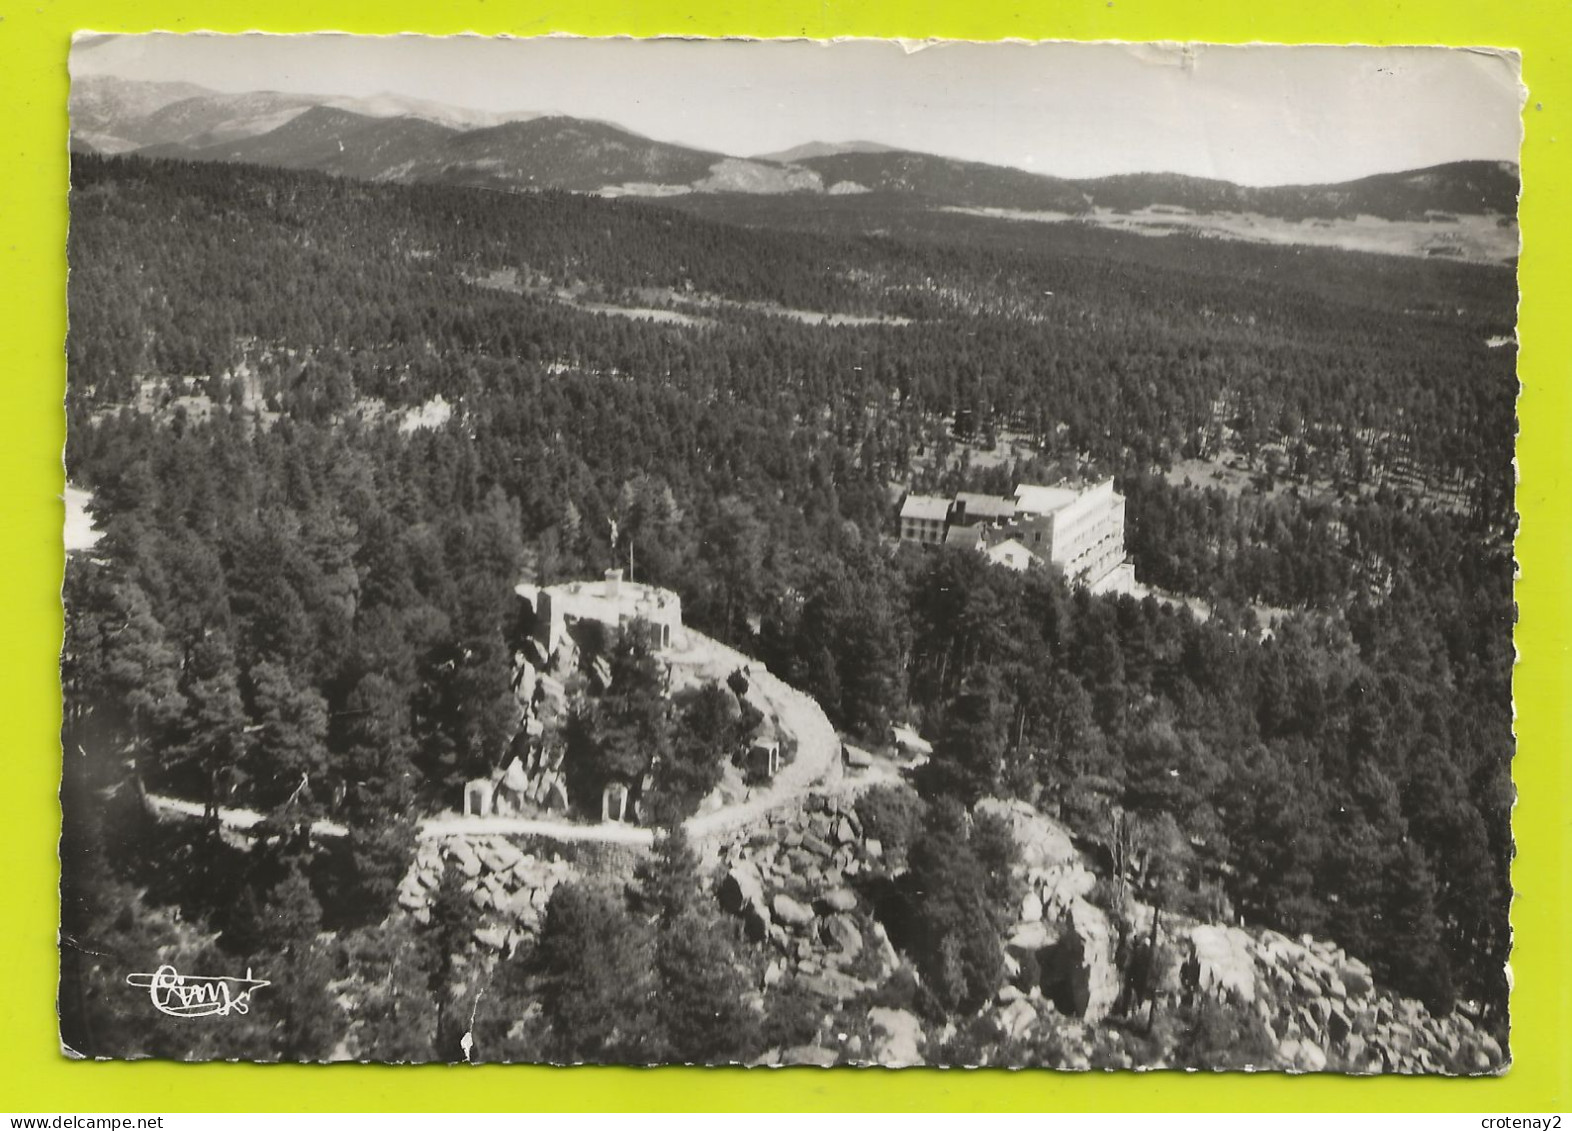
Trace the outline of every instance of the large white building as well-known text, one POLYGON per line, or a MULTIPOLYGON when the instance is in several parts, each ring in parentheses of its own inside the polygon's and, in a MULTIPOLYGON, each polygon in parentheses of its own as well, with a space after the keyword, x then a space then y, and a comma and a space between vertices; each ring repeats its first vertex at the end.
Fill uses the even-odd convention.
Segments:
POLYGON ((1111 478, 1083 491, 1022 485, 1016 490, 1016 537, 1023 545, 1060 566, 1068 577, 1092 586, 1125 560, 1125 498, 1116 492, 1111 478))
POLYGON ((1124 562, 1125 498, 1116 492, 1111 478, 1086 489, 1021 484, 1010 498, 961 492, 953 500, 913 494, 907 498, 900 513, 900 540, 925 544, 962 544, 978 546, 995 562, 1017 569, 1028 568, 1040 559, 1059 565, 1068 579, 1093 587, 1124 562))

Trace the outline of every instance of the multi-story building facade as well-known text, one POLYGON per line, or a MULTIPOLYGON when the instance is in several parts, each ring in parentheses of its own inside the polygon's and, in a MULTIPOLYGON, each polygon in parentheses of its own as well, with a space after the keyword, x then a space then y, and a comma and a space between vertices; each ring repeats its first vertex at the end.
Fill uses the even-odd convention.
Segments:
POLYGON ((990 553, 991 560, 1021 570, 1042 559, 1058 565, 1070 580, 1092 586, 1124 562, 1125 499, 1115 491, 1112 478, 1085 489, 1021 484, 1011 498, 960 492, 953 500, 927 496, 908 496, 900 514, 900 540, 925 544, 972 544, 985 552, 1010 540, 1026 552, 990 553))
POLYGON ((899 515, 901 540, 923 544, 941 544, 945 536, 951 504, 949 499, 929 496, 909 495, 904 502, 899 515))

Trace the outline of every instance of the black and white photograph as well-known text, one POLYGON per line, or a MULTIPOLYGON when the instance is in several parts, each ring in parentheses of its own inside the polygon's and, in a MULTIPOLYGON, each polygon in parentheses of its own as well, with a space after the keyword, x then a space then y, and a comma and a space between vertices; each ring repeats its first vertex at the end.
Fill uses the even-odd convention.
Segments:
POLYGON ((1374 1075, 1496 1075, 1509 1069, 1520 67, 1512 51, 1431 47, 80 33, 71 47, 59 1033, 67 1057, 196 1061, 1173 1069, 1374 1075))

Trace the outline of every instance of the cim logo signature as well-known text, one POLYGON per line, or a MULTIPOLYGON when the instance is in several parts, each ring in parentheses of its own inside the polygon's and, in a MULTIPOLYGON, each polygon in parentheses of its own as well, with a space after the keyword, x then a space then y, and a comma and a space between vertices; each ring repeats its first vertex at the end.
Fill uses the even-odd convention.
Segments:
POLYGON ((147 989, 154 1008, 168 1015, 185 1018, 249 1013, 252 993, 271 984, 268 980, 254 979, 249 968, 244 978, 180 974, 173 965, 165 964, 153 973, 133 973, 126 976, 127 984, 147 989))

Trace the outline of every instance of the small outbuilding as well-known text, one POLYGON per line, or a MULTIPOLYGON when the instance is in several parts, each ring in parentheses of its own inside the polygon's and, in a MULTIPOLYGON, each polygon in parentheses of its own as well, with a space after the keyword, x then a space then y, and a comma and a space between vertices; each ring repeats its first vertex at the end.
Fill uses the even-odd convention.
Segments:
POLYGON ((771 780, 779 772, 781 761, 781 752, 779 740, 762 738, 751 743, 744 757, 744 770, 746 778, 756 781, 771 780))
POLYGON ((630 790, 626 784, 621 782, 610 782, 603 788, 601 821, 606 822, 623 822, 627 820, 629 813, 630 790))

